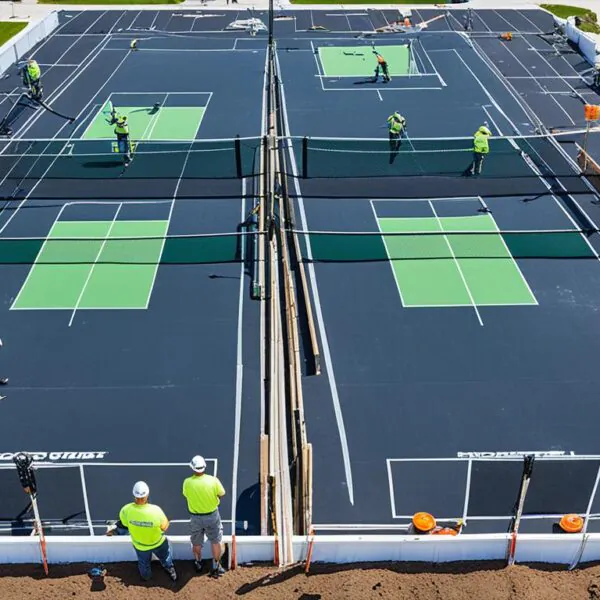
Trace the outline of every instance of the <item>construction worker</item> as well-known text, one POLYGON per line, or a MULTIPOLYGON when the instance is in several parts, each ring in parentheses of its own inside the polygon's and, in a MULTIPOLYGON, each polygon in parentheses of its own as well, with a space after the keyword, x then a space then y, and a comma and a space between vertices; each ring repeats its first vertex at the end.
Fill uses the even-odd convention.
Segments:
POLYGON ((405 118, 397 111, 388 117, 387 122, 389 139, 390 155, 390 164, 392 163, 401 145, 401 137, 405 132, 407 123, 405 118))
POLYGON ((115 114, 113 118, 115 125, 114 133, 117 135, 117 146, 120 153, 123 154, 125 164, 127 165, 131 160, 130 151, 131 148, 129 134, 129 128, 127 120, 127 116, 115 114))
POLYGON ((372 51, 376 56, 377 61, 377 65, 375 71, 375 75, 373 81, 375 84, 378 80, 380 71, 381 70, 383 81, 385 84, 391 81, 389 74, 388 65, 383 56, 375 50, 372 51))
POLYGON ((43 90, 41 83, 41 69, 35 59, 29 59, 21 71, 22 75, 23 85, 27 87, 30 92, 31 96, 34 100, 42 100, 43 90))
POLYGON ((464 23, 464 27, 465 31, 469 32, 473 30, 473 10, 470 8, 468 8, 465 16, 464 23))
POLYGON ((598 88, 600 88, 600 56, 599 54, 596 58, 595 63, 593 74, 593 85, 598 88))
POLYGON ((151 579, 151 558, 155 555, 173 582, 177 581, 177 574, 174 567, 170 543, 164 532, 169 528, 169 522, 162 509, 158 506, 148 502, 150 490, 147 484, 142 481, 137 481, 133 488, 134 501, 123 506, 119 514, 119 521, 108 529, 106 535, 112 536, 128 532, 138 558, 138 569, 143 580, 147 581, 151 579))
POLYGON ((487 122, 478 128, 473 137, 473 161, 470 166, 465 172, 465 175, 469 176, 481 174, 483 162, 485 157, 489 152, 489 139, 492 134, 488 127, 487 122))
POLYGON ((191 516, 190 524, 191 532, 191 540, 195 567, 198 572, 202 570, 201 557, 202 546, 206 536, 211 544, 213 558, 211 572, 212 577, 218 577, 225 572, 220 562, 221 556, 221 546, 223 531, 219 510, 220 499, 225 495, 225 490, 219 479, 205 473, 206 465, 205 459, 201 456, 194 456, 189 464, 194 474, 184 480, 182 492, 187 501, 188 509, 191 516))

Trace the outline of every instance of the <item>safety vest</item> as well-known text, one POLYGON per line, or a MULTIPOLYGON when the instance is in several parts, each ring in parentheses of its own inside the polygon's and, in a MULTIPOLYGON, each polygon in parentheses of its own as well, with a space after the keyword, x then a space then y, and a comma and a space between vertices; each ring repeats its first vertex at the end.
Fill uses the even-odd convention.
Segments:
POLYGON ((121 522, 128 528, 132 543, 137 550, 151 550, 158 547, 164 542, 165 536, 160 526, 166 518, 164 513, 161 508, 156 505, 150 504, 137 505, 134 502, 126 505, 121 509, 119 517, 121 522))
POLYGON ((114 129, 115 134, 120 135, 129 135, 129 130, 127 122, 123 120, 118 119, 116 123, 115 130, 114 129))
POLYGON ((28 64, 27 67, 27 71, 29 76, 32 80, 36 80, 40 78, 41 74, 41 70, 37 62, 32 63, 34 64, 28 64))
POLYGON ((474 135, 474 145, 473 149, 475 153, 484 154, 489 153, 489 134, 482 131, 477 131, 474 135))
POLYGON ((396 134, 400 134, 404 127, 406 122, 404 118, 396 112, 388 118, 389 132, 396 134))

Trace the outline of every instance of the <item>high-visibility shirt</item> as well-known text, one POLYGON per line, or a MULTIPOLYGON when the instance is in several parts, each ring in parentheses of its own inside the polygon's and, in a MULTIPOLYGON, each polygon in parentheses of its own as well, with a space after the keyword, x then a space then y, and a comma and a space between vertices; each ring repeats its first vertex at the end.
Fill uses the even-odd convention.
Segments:
POLYGON ((129 134, 129 130, 127 122, 123 120, 119 119, 117 119, 117 120, 114 132, 118 135, 127 135, 129 134))
POLYGON ((217 509, 220 503, 220 496, 224 495, 225 491, 221 483, 218 478, 207 474, 199 475, 194 475, 184 479, 182 492, 187 501, 189 512, 193 514, 205 514, 210 513, 217 509))
POLYGON ((160 526, 166 519, 164 512, 159 506, 147 503, 145 504, 137 504, 133 502, 123 506, 120 512, 119 518, 122 524, 128 528, 131 538, 134 547, 139 550, 151 550, 160 546, 165 541, 165 536, 160 526))
POLYGON ((491 132, 486 128, 482 126, 474 135, 474 145, 473 149, 475 153, 485 154, 489 153, 489 139, 491 132))
POLYGON ((405 126, 406 124, 406 120, 403 116, 398 113, 395 113, 389 117, 387 121, 390 132, 396 134, 400 134, 405 126))
POLYGON ((27 72, 30 78, 30 79, 34 81, 39 79, 41 75, 41 70, 38 64, 34 61, 32 64, 28 64, 27 67, 27 72))

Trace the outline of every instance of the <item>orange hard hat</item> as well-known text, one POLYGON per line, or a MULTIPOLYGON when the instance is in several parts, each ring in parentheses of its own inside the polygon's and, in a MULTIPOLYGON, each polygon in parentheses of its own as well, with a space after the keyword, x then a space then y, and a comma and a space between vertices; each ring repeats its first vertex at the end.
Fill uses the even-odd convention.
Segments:
POLYGON ((584 523, 584 519, 580 516, 576 514, 565 514, 561 519, 559 523, 560 528, 564 531, 568 533, 578 533, 582 531, 584 523))
POLYGON ((425 512, 418 512, 413 515, 412 521, 413 525, 418 531, 425 532, 429 532, 436 527, 436 521, 434 517, 430 514, 425 512))

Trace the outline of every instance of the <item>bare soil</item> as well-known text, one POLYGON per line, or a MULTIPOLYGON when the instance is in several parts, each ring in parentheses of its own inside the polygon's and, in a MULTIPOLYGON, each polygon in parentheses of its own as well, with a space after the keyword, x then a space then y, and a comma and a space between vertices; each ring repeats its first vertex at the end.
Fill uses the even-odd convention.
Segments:
POLYGON ((108 572, 103 582, 93 582, 87 573, 91 565, 81 564, 50 566, 50 576, 46 577, 39 565, 0 565, 0 600, 24 599, 65 600, 71 598, 97 600, 160 600, 209 599, 214 600, 244 597, 248 599, 325 600, 331 599, 460 600, 600 600, 600 564, 587 565, 569 573, 563 566, 537 565, 506 567, 500 562, 436 564, 379 563, 344 565, 313 564, 309 575, 305 574, 302 566, 279 570, 271 566, 247 566, 228 573, 216 580, 204 573, 197 575, 189 563, 176 563, 180 578, 177 584, 171 584, 159 565, 154 565, 153 580, 147 583, 140 581, 135 563, 106 564, 108 572))

